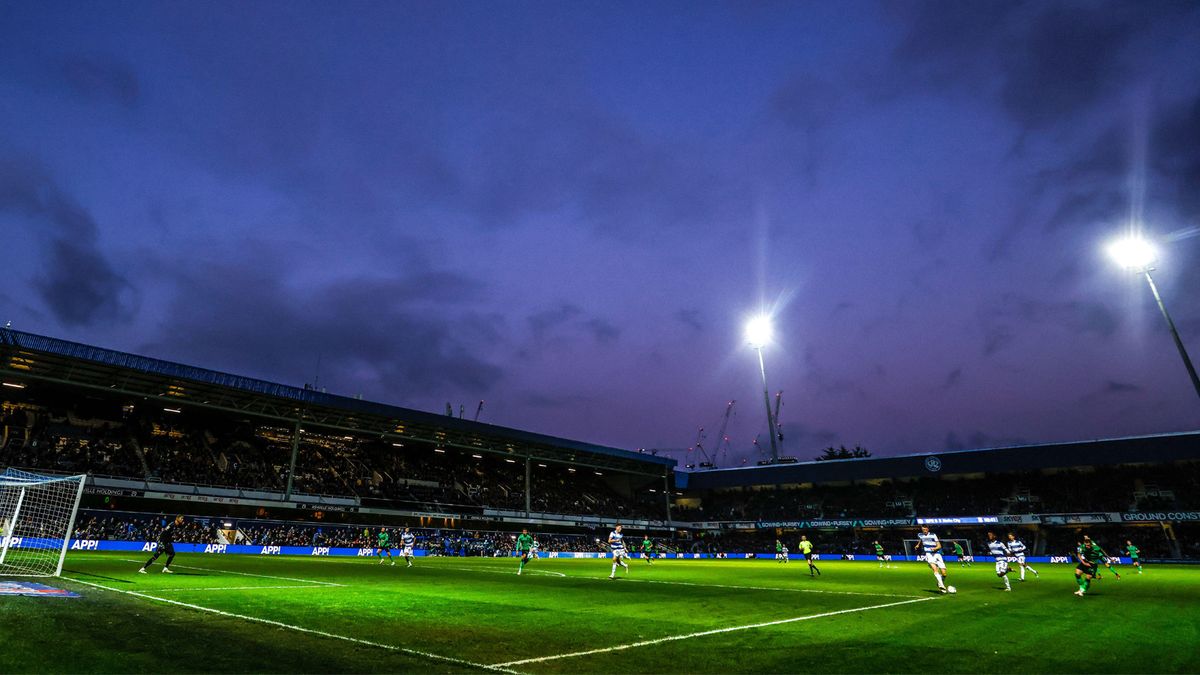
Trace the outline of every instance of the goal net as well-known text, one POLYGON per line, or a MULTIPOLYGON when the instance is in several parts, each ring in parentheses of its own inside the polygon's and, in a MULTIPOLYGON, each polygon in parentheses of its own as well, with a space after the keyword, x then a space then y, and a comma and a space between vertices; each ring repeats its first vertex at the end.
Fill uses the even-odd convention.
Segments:
POLYGON ((86 475, 68 476, 47 476, 9 468, 0 475, 0 576, 59 576, 86 479, 86 475))
MULTIPOLYGON (((940 540, 942 544, 942 548, 940 552, 944 556, 950 556, 954 555, 954 542, 960 543, 965 557, 973 557, 971 542, 969 539, 950 539, 944 538, 940 540)), ((915 539, 904 539, 903 542, 906 556, 916 556, 923 555, 919 540, 915 539)))

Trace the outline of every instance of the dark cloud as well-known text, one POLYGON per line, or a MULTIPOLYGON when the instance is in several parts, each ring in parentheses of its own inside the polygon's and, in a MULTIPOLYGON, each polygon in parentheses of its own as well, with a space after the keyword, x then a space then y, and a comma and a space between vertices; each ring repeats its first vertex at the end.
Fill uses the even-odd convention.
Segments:
POLYGON ((611 344, 617 341, 621 333, 620 329, 607 320, 597 318, 593 318, 585 321, 584 326, 590 331, 597 342, 603 344, 611 344))
POLYGON ((1111 380, 1107 380, 1098 388, 1078 398, 1080 402, 1090 405, 1096 405, 1104 399, 1115 397, 1121 397, 1127 400, 1136 402, 1137 398, 1130 398, 1131 395, 1138 394, 1145 391, 1144 387, 1130 383, 1111 380))
POLYGON ((801 74, 794 77, 774 92, 770 100, 771 111, 783 122, 787 125, 807 133, 813 133, 830 121, 834 116, 842 98, 842 90, 826 80, 807 74, 801 74))
POLYGON ((702 321, 702 312, 697 309, 691 308, 689 309, 682 309, 675 313, 674 318, 689 328, 698 332, 704 330, 704 325, 702 321))
POLYGON ((956 386, 961 382, 963 374, 963 369, 961 366, 954 369, 948 373, 942 385, 942 389, 950 389, 956 386))
MULTIPOLYGON (((793 455, 804 455, 836 442, 839 436, 837 432, 829 429, 812 427, 799 423, 782 423, 782 430, 783 440, 780 454, 793 455)), ((770 442, 768 438, 762 437, 759 442, 762 449, 769 450, 770 442)))
POLYGON ((161 333, 142 347, 151 354, 185 354, 200 365, 277 378, 286 377, 293 384, 310 380, 316 360, 321 359, 321 378, 331 390, 350 395, 364 393, 402 402, 416 396, 462 393, 481 396, 504 378, 504 371, 490 361, 495 345, 504 339, 502 323, 497 317, 470 312, 466 305, 478 291, 478 281, 445 273, 348 279, 302 291, 290 288, 281 273, 269 266, 191 262, 171 280, 177 293, 167 312, 161 333), (443 292, 432 311, 424 285, 431 278, 454 292, 443 292))
POLYGON ((1027 128, 1041 128, 1065 121, 1088 109, 1114 89, 1125 74, 1120 55, 1139 29, 1144 29, 1145 16, 1132 19, 1109 5, 1090 6, 1050 6, 1029 24, 1029 33, 1011 38, 1003 53, 1004 79, 1000 94, 1003 106, 1016 121, 1027 128))
POLYGON ((1017 336, 1015 327, 1048 324, 1062 326, 1079 335, 1092 335, 1104 339, 1110 338, 1119 328, 1120 322, 1117 314, 1107 306, 1097 301, 1085 300, 1069 300, 1057 302, 1045 301, 1015 293, 1006 293, 998 300, 980 309, 980 318, 984 334, 984 355, 989 356, 999 352, 1013 342, 1017 336))
POLYGON ((98 247, 99 229, 91 214, 52 180, 39 163, 29 160, 0 158, 0 211, 15 214, 43 232, 47 242, 46 256, 34 281, 34 287, 48 309, 62 324, 70 326, 89 326, 100 322, 126 319, 132 315, 136 295, 124 276, 119 273, 98 247))
POLYGON ((77 54, 63 58, 58 70, 71 91, 83 98, 102 101, 112 101, 126 107, 132 107, 137 104, 141 94, 139 80, 136 74, 129 65, 114 58, 97 55, 83 55, 77 54))
POLYGON ((990 356, 996 354, 1010 345, 1015 341, 1016 336, 1012 327, 1004 324, 992 325, 985 328, 983 351, 984 356, 990 356))
POLYGON ((923 249, 927 249, 941 243, 945 238, 947 227, 942 223, 927 219, 922 219, 913 223, 911 229, 916 243, 923 249))
POLYGON ((1192 97, 1161 116, 1153 131, 1152 146, 1152 163, 1159 176, 1169 181, 1174 191, 1173 202, 1185 221, 1193 223, 1200 217, 1200 129, 1200 82, 1196 82, 1192 97))
POLYGON ((578 394, 568 394, 558 395, 535 391, 523 393, 520 398, 521 402, 533 408, 550 409, 577 407, 591 402, 592 398, 578 394))
MULTIPOLYGON (((592 337, 599 344, 607 345, 615 343, 621 335, 621 329, 606 319, 588 315, 583 309, 571 303, 563 302, 553 307, 534 313, 526 319, 535 343, 543 343, 556 337, 556 332, 563 328, 581 332, 592 337)), ((528 354, 530 350, 526 349, 524 353, 528 354)))
POLYGON ((985 74, 994 69, 995 51, 999 39, 1008 29, 1008 24, 1027 4, 1020 2, 961 2, 954 0, 926 0, 919 2, 885 4, 887 11, 906 25, 907 29, 896 47, 894 55, 897 62, 916 80, 938 88, 968 86, 982 88, 990 84, 985 74))
MULTIPOLYGON (((960 90, 983 96, 995 95, 1006 114, 1025 130, 1040 130, 1079 118, 1122 89, 1130 77, 1145 75, 1137 47, 1146 42, 1188 39, 1188 26, 1196 26, 1197 4, 1185 0, 1138 3, 1134 2, 959 2, 955 0, 928 0, 916 3, 894 3, 888 8, 908 26, 895 51, 896 61, 909 79, 942 90, 960 90)), ((903 82, 891 83, 897 92, 904 92, 903 82)))
POLYGON ((466 191, 479 223, 503 227, 533 217, 555 214, 564 228, 574 224, 605 235, 629 237, 641 232, 659 232, 664 229, 728 227, 726 217, 746 201, 734 197, 742 191, 736 176, 723 176, 712 164, 695 155, 693 149, 647 138, 624 120, 594 107, 532 100, 519 119, 496 119, 478 151, 466 191))
POLYGON ((1029 444, 1027 440, 1017 437, 995 437, 980 430, 976 430, 969 433, 964 437, 960 437, 957 433, 952 431, 947 433, 943 446, 946 451, 954 451, 989 448, 1017 446, 1029 444))
POLYGON ((1045 227, 1051 231, 1076 226, 1110 226, 1114 216, 1127 208, 1129 197, 1125 192, 1114 187, 1109 189, 1100 189, 1087 192, 1076 192, 1061 197, 1057 206, 1046 222, 1045 227))
POLYGON ((1108 393, 1129 393, 1142 391, 1142 387, 1138 385, 1108 380, 1105 384, 1103 390, 1108 393))
POLYGON ((569 303, 563 303, 553 307, 536 313, 528 317, 527 321, 535 340, 539 342, 545 340, 553 329, 560 327, 583 314, 583 310, 577 306, 569 303))

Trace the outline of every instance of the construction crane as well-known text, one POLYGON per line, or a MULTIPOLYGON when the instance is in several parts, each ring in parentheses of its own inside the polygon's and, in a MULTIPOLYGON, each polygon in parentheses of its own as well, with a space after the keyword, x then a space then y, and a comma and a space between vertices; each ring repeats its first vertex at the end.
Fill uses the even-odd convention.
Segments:
POLYGON ((480 400, 476 411, 473 420, 477 422, 479 418, 481 412, 484 406, 484 400, 480 400))
POLYGON ((776 435, 778 442, 781 444, 783 440, 782 425, 780 421, 780 413, 782 394, 782 390, 777 392, 774 411, 773 421, 775 428, 773 431, 776 435))
POLYGON ((639 452, 656 456, 660 454, 667 455, 671 455, 682 454, 685 468, 695 468, 695 464, 687 455, 697 449, 694 446, 685 448, 644 448, 639 450, 639 452))
POLYGON ((725 409, 717 438, 717 443, 713 453, 713 463, 716 467, 716 461, 723 448, 727 459, 729 440, 726 433, 727 428, 736 400, 730 400, 727 404, 725 409))
POLYGON ((692 448, 699 451, 704 460, 700 465, 703 468, 709 468, 714 466, 715 451, 711 457, 702 445, 706 437, 704 426, 700 427, 697 434, 697 438, 692 448))

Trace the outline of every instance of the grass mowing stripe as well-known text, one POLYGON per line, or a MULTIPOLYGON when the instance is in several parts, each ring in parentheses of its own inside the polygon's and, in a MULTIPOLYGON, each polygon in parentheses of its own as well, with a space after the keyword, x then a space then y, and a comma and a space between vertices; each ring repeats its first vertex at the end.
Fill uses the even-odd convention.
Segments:
POLYGON ((621 577, 622 581, 692 586, 735 589, 776 591, 810 593, 834 594, 839 595, 856 595, 882 597, 914 598, 931 599, 913 595, 849 591, 838 591, 815 589, 804 589, 781 587, 771 587, 698 583, 694 582, 642 579, 633 579, 626 577, 621 577))
MULTIPOLYGON (((731 589, 744 590, 774 591, 844 595, 856 595, 878 597, 913 598, 924 597, 910 594, 902 594, 853 591, 840 591, 816 589, 805 589, 786 587, 734 585, 631 578, 621 577, 622 581, 731 589)), ((516 574, 485 563, 480 568, 450 567, 437 564, 417 566, 425 569, 456 570, 480 573, 516 574)), ((599 574, 595 576, 587 575, 567 575, 563 573, 536 569, 526 570, 526 574, 552 575, 565 578, 599 581, 609 581, 607 575, 599 574)), ((360 564, 356 561, 320 558, 321 564, 337 563, 346 564, 360 564)))
POLYGON ((268 619, 239 614, 133 591, 120 589, 69 577, 61 578, 101 589, 191 609, 268 625, 320 636, 384 649, 444 662, 486 670, 512 673, 516 672, 502 666, 477 663, 465 660, 362 639, 294 625, 268 619))
MULTIPOLYGON (((335 587, 340 587, 345 585, 332 582, 310 580, 306 579, 259 574, 212 568, 199 567, 180 564, 176 564, 172 566, 189 569, 245 576, 265 578, 288 581, 296 581, 311 584, 335 587)), ((141 562, 141 561, 133 559, 122 559, 126 562, 141 562)))
POLYGON ((898 606, 937 599, 933 597, 925 597, 865 607, 846 609, 805 616, 747 625, 723 628, 655 639, 602 648, 493 664, 493 667, 504 668, 515 666, 624 650, 633 648, 718 634, 786 624, 826 617, 898 606))
POLYGON ((304 585, 288 585, 266 586, 243 586, 221 587, 167 588, 156 588, 152 590, 155 592, 180 592, 203 591, 231 591, 254 590, 304 589, 327 589, 332 587, 308 584, 304 585))

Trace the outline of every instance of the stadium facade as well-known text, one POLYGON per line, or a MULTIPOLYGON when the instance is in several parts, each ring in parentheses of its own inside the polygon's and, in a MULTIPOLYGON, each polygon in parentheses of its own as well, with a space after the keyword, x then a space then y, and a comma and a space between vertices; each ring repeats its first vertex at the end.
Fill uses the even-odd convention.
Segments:
POLYGON ((86 508, 152 512, 182 511, 209 517, 451 527, 512 528, 524 524, 570 532, 592 531, 618 520, 635 528, 704 543, 703 550, 755 546, 764 539, 817 530, 851 547, 886 530, 910 528, 924 521, 944 527, 1024 527, 1043 551, 1059 546, 1043 529, 1088 527, 1154 527, 1169 557, 1200 555, 1200 432, 887 457, 678 472, 672 459, 263 381, 3 328, 0 332, 0 390, 5 408, 0 464, 89 474, 86 508), (124 452, 125 465, 111 459, 124 452))

